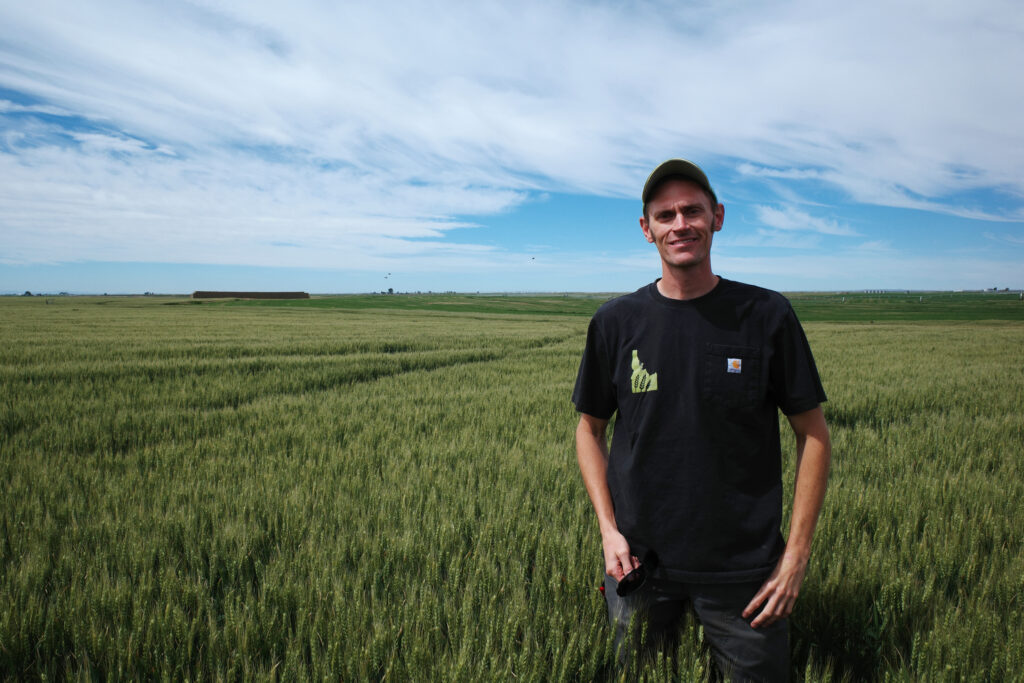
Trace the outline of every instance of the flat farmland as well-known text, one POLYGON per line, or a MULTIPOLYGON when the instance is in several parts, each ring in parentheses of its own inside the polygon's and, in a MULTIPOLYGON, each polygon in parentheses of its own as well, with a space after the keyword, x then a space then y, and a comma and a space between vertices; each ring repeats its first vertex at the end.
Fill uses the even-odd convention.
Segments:
MULTIPOLYGON (((295 302, 197 301, 167 297, 0 298, 0 645, 2 678, 439 680, 703 680, 710 662, 694 624, 677 651, 615 671, 603 603, 598 529, 576 467, 572 438, 576 417, 569 399, 589 317, 604 296, 418 296, 319 297, 295 302)), ((1017 680, 1024 668, 1024 305, 1015 294, 914 295, 799 295, 792 298, 808 333, 830 401, 825 406, 833 437, 833 471, 806 582, 792 620, 795 680, 1017 680)), ((785 442, 787 485, 791 485, 793 444, 785 442)))

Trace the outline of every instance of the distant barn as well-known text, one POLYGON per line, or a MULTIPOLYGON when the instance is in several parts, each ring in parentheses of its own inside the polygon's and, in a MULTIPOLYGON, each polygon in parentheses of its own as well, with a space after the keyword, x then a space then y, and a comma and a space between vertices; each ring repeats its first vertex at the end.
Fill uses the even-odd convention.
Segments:
POLYGON ((195 291, 192 295, 193 299, 241 298, 244 299, 309 299, 310 295, 305 292, 256 292, 234 291, 195 291))

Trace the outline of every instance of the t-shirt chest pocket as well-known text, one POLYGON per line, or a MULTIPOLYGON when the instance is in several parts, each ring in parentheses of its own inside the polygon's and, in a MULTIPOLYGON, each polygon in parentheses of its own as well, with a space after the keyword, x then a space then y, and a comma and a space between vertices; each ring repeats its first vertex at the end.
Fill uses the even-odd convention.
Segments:
POLYGON ((756 405, 762 400, 761 377, 761 358, 760 349, 754 347, 708 344, 704 352, 702 375, 702 398, 709 403, 720 408, 731 409, 748 408, 756 405))

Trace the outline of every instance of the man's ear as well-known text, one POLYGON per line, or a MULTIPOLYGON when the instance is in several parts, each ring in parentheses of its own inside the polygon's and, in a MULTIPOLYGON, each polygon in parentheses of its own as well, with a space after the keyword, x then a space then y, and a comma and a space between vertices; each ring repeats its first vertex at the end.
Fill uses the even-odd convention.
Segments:
POLYGON ((724 204, 718 204, 715 210, 715 214, 713 226, 713 231, 716 232, 721 230, 724 222, 724 204))
POLYGON ((650 231, 645 217, 640 217, 639 221, 641 228, 645 237, 648 242, 653 243, 654 239, 650 231))

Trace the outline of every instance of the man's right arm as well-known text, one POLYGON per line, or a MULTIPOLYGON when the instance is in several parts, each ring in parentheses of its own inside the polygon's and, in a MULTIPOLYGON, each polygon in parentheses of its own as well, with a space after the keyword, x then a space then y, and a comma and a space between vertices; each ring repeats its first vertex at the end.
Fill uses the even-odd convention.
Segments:
POLYGON ((608 456, 606 431, 608 420, 581 413, 576 432, 576 443, 577 457, 584 483, 598 519, 607 574, 618 581, 639 564, 638 559, 631 555, 628 542, 618 530, 614 515, 614 508, 607 482, 607 466, 608 456))

